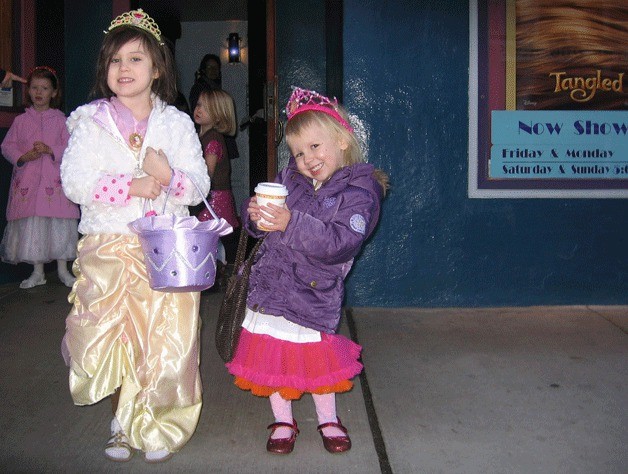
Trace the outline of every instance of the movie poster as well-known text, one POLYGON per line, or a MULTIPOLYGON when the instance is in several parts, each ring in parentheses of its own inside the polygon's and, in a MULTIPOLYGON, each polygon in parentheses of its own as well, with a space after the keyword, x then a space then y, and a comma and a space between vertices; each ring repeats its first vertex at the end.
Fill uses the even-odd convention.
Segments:
POLYGON ((620 0, 478 0, 471 2, 471 72, 476 76, 470 78, 470 176, 469 190, 471 197, 628 197, 628 32, 628 2, 620 0))

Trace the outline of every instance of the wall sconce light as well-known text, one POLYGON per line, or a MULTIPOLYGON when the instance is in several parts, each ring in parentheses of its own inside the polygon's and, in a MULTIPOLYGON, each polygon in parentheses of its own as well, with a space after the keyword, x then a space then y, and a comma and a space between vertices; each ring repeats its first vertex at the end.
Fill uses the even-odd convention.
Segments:
POLYGON ((228 53, 229 63, 240 63, 241 50, 240 43, 240 38, 238 33, 230 33, 228 39, 228 53))

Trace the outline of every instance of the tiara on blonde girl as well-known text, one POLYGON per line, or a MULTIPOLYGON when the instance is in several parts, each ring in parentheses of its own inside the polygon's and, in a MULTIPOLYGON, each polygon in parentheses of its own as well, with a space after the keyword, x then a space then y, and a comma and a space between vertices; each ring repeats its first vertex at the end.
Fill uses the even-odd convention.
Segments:
POLYGON ((112 21, 108 29, 105 33, 106 34, 113 29, 122 26, 133 26, 139 28, 148 32, 156 38, 160 45, 164 44, 161 39, 161 32, 156 22, 146 13, 141 9, 134 10, 121 14, 112 21))
POLYGON ((332 100, 312 90, 308 90, 297 87, 293 87, 293 92, 286 106, 286 113, 289 120, 297 114, 310 110, 324 113, 332 117, 341 124, 344 128, 353 134, 353 129, 349 123, 338 113, 338 102, 335 96, 332 100))

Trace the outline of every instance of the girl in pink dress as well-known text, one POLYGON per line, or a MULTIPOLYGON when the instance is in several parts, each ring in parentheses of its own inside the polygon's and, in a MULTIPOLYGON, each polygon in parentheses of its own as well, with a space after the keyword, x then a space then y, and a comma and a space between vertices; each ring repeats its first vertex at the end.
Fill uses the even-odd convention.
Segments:
POLYGON ((56 73, 51 67, 41 66, 35 68, 29 75, 27 81, 27 102, 29 106, 24 113, 16 117, 1 146, 2 154, 14 167, 11 181, 7 211, 7 224, 0 247, 0 256, 4 262, 16 264, 22 262, 34 265, 33 273, 19 285, 22 289, 45 284, 44 263, 56 260, 59 279, 70 288, 76 279, 68 272, 67 261, 75 259, 78 236, 77 230, 79 214, 78 206, 67 199, 62 189, 60 175, 60 167, 63 153, 67 145, 69 135, 65 125, 66 117, 58 108, 61 102, 61 94, 56 73))
MULTIPOLYGON (((236 119, 233 99, 228 93, 222 90, 212 90, 206 89, 201 92, 194 111, 194 122, 200 126, 199 134, 204 156, 212 183, 212 187, 209 199, 209 203, 217 215, 227 220, 234 229, 240 228, 240 222, 236 211, 235 202, 231 187, 231 169, 230 158, 225 141, 225 136, 233 136, 236 132, 236 119)), ((226 254, 226 261, 232 263, 235 259, 235 255, 238 238, 236 232, 225 237, 221 237, 221 241, 225 248, 226 254)), ((211 219, 211 214, 203 207, 197 216, 201 221, 211 219)))

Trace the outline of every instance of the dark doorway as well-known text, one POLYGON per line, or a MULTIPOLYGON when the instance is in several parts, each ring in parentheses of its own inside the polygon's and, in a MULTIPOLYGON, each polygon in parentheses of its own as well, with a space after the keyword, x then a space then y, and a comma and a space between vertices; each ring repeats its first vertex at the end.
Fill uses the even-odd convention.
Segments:
MULTIPOLYGON (((154 16, 166 36, 174 43, 181 37, 180 21, 222 21, 235 18, 246 19, 248 26, 247 38, 248 56, 248 113, 250 121, 239 119, 242 128, 248 128, 249 138, 249 195, 253 194, 253 189, 258 182, 274 178, 274 173, 269 173, 268 155, 269 137, 267 130, 268 116, 267 95, 268 55, 274 53, 274 48, 267 48, 269 37, 274 43, 274 31, 268 32, 269 19, 267 13, 274 4, 274 0, 248 0, 229 4, 228 1, 213 2, 211 11, 207 9, 207 2, 200 0, 181 2, 173 0, 130 0, 130 8, 142 8, 150 14, 154 16), (238 3, 247 11, 238 11, 238 3)), ((274 27, 274 22, 269 23, 274 27)), ((272 142, 274 147, 274 137, 272 142)))
POLYGON ((248 29, 250 57, 249 62, 249 115, 251 119, 249 123, 249 150, 250 154, 249 165, 249 191, 251 195, 257 183, 268 179, 267 174, 267 145, 268 141, 267 122, 267 111, 265 95, 267 70, 267 55, 268 51, 266 39, 267 35, 266 26, 267 22, 265 2, 257 0, 248 0, 248 29))

